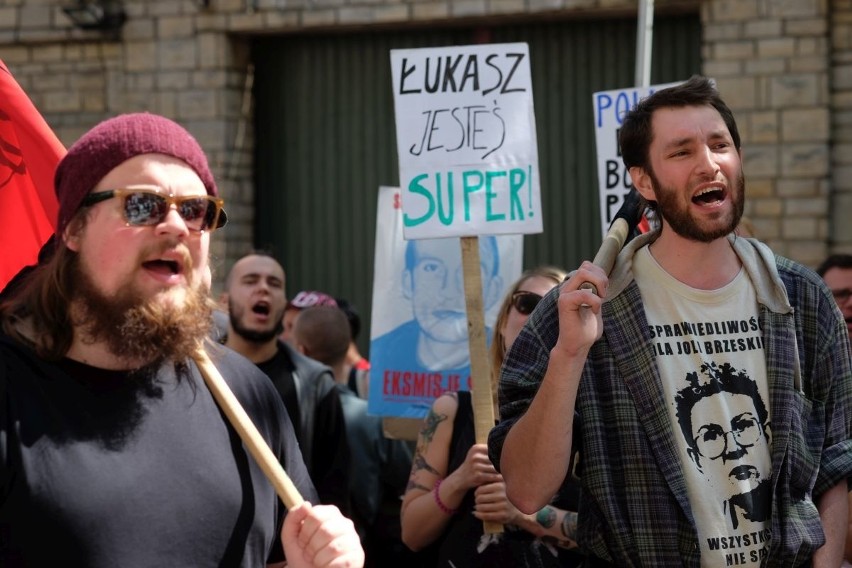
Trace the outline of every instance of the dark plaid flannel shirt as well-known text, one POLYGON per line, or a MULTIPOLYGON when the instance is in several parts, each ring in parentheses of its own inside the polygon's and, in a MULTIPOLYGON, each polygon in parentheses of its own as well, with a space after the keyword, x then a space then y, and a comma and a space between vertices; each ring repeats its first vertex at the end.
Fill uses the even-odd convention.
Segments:
MULTIPOLYGON (((619 256, 624 284, 603 304, 604 337, 594 345, 588 357, 577 396, 573 448, 579 447, 582 483, 578 537, 584 552, 619 567, 701 566, 697 535, 673 432, 664 397, 640 294, 629 270, 631 254, 649 239, 644 239, 619 256)), ((757 272, 747 267, 753 282, 768 284, 757 288, 767 367, 771 411, 773 504, 770 552, 763 565, 776 567, 809 565, 812 553, 825 542, 815 500, 825 491, 852 475, 852 376, 848 332, 831 295, 816 274, 786 259, 772 256, 768 249, 739 238, 735 250, 757 260, 757 272)), ((554 289, 535 312, 510 351, 500 378, 500 421, 489 437, 490 455, 497 467, 506 434, 529 406, 546 371, 550 352, 558 336, 554 289)))

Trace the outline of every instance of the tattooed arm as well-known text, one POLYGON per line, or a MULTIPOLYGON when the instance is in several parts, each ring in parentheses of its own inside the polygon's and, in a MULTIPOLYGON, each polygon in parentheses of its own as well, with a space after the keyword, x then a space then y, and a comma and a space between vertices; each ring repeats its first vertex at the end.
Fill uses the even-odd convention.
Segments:
POLYGON ((402 541, 411 549, 417 551, 429 545, 439 537, 453 515, 442 509, 435 497, 436 482, 441 480, 439 498, 444 507, 451 510, 459 507, 467 491, 479 485, 501 479, 488 458, 486 444, 473 445, 468 452, 464 463, 452 473, 447 474, 453 425, 458 407, 457 394, 448 392, 437 399, 424 421, 418 440, 408 484, 403 499, 401 509, 402 541))
POLYGON ((577 513, 557 508, 551 505, 546 506, 534 514, 525 514, 518 510, 506 497, 505 483, 501 481, 477 487, 475 491, 475 510, 474 515, 481 520, 513 525, 564 548, 576 548, 577 513))
MULTIPOLYGON (((440 536, 450 517, 440 510, 434 500, 432 492, 436 482, 446 476, 453 425, 458 405, 456 393, 448 393, 438 398, 433 404, 423 422, 418 438, 409 479, 403 498, 401 508, 401 518, 402 540, 411 549, 417 551, 427 546, 440 536)), ((441 499, 449 508, 458 506, 464 494, 457 487, 451 496, 452 483, 442 483, 441 499)))
POLYGON ((576 548, 577 518, 577 513, 557 508, 548 504, 534 515, 522 515, 515 524, 521 528, 537 536, 550 541, 564 548, 576 548))

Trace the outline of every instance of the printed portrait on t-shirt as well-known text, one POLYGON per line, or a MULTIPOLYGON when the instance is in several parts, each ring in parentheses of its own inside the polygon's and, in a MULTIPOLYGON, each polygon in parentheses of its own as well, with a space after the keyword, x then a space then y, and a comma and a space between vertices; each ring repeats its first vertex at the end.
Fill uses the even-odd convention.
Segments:
POLYGON ((743 521, 761 522, 769 520, 771 500, 770 426, 766 404, 761 396, 756 382, 743 371, 739 371, 729 364, 704 363, 698 372, 688 373, 686 377, 687 386, 677 392, 675 399, 678 422, 685 440, 689 459, 684 463, 693 465, 705 479, 709 487, 708 493, 720 496, 722 512, 729 518, 732 529, 737 529, 743 521))

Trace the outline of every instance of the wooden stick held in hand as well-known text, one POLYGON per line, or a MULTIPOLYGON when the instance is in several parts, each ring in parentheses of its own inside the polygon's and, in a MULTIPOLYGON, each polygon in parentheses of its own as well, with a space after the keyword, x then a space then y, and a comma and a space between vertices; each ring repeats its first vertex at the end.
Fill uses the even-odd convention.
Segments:
MULTIPOLYGON (((632 188, 619 209, 598 251, 593 260, 593 264, 601 268, 609 275, 615 263, 617 257, 632 231, 637 227, 642 215, 638 193, 635 188, 632 188)), ((579 288, 591 290, 597 295, 597 290, 593 284, 585 282, 579 288)))
MULTIPOLYGON (((482 293, 482 280, 478 237, 461 237, 461 248, 466 308, 468 323, 469 349, 472 385, 471 396, 474 414, 475 443, 487 443, 488 434, 494 425, 494 409, 487 344, 482 293)), ((498 534, 503 532, 503 524, 485 520, 483 527, 485 534, 498 534)))
POLYGON ((257 462, 266 476, 272 484, 277 494, 287 508, 292 509, 305 501, 259 432, 217 369, 202 346, 193 357, 209 389, 250 453, 257 462))

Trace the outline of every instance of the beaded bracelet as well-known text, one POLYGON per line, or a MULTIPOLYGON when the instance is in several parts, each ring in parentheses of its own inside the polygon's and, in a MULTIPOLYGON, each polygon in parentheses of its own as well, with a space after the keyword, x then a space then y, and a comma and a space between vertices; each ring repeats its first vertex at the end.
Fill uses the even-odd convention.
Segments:
POLYGON ((436 482, 433 491, 434 500, 436 504, 441 511, 447 515, 454 515, 458 511, 449 507, 444 504, 441 499, 439 493, 439 489, 443 479, 439 478, 436 482))

